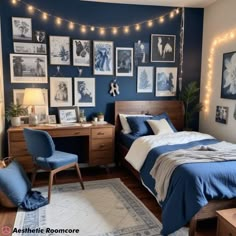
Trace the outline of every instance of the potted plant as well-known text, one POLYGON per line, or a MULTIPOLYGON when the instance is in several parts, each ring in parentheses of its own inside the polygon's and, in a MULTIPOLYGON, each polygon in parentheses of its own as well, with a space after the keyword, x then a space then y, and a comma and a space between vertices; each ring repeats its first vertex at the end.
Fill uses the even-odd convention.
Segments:
POLYGON ((6 110, 5 115, 8 121, 11 121, 11 125, 14 126, 20 126, 21 122, 20 120, 20 116, 25 115, 27 115, 27 108, 23 108, 21 104, 17 104, 11 103, 7 109, 6 110))
POLYGON ((195 80, 194 82, 190 82, 183 90, 181 95, 180 96, 181 100, 184 102, 185 110, 185 130, 192 130, 191 125, 191 121, 193 120, 194 116, 196 113, 201 111, 203 107, 203 105, 200 101, 199 103, 199 92, 200 88, 197 86, 197 82, 195 80))
POLYGON ((102 112, 98 112, 97 115, 98 121, 104 121, 104 113, 102 112))

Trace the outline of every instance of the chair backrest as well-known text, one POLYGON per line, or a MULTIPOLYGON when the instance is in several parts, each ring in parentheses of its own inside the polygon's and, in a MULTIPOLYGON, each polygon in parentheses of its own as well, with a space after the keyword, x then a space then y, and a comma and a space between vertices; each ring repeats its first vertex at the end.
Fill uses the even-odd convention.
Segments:
POLYGON ((46 131, 30 129, 25 127, 23 131, 27 147, 27 148, 29 152, 34 158, 39 157, 45 157, 45 158, 49 157, 53 154, 55 150, 55 146, 51 136, 46 131))

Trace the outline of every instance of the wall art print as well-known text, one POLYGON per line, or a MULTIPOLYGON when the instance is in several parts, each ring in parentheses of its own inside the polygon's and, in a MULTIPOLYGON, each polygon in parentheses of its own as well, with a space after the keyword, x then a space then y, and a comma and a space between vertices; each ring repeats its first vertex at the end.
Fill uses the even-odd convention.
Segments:
POLYGON ((12 17, 12 28, 13 40, 31 41, 32 39, 32 22, 31 18, 16 17, 12 17))
POLYGON ((90 59, 91 53, 91 41, 89 40, 83 40, 75 39, 72 41, 73 47, 73 65, 76 66, 90 66, 91 58, 90 59))
POLYGON ((137 92, 140 93, 149 93, 153 92, 153 67, 147 66, 139 66, 137 70, 137 92))
POLYGON ((116 50, 116 76, 127 76, 132 77, 133 75, 133 48, 117 47, 116 50))
POLYGON ((216 106, 216 114, 215 121, 219 123, 226 124, 227 124, 228 114, 228 109, 230 108, 223 106, 216 106))
POLYGON ((148 63, 149 61, 149 56, 150 58, 149 52, 149 48, 150 46, 148 42, 141 42, 141 40, 138 40, 138 42, 134 44, 134 62, 136 66, 141 64, 148 63))

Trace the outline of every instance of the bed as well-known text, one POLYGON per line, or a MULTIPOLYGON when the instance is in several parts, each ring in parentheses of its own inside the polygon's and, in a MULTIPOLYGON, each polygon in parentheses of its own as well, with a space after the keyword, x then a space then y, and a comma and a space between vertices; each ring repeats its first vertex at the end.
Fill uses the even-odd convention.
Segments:
MULTIPOLYGON (((115 101, 115 116, 116 138, 116 151, 118 160, 125 166, 130 169, 133 174, 142 181, 143 184, 152 192, 153 190, 148 186, 149 184, 145 183, 145 175, 148 175, 148 178, 150 178, 148 171, 150 171, 150 167, 146 167, 142 168, 142 171, 138 171, 128 162, 124 158, 133 145, 134 140, 127 145, 123 143, 120 137, 121 130, 122 128, 120 120, 119 114, 126 114, 135 115, 133 114, 157 115, 166 112, 174 126, 178 131, 182 131, 184 126, 184 107, 182 101, 115 101)), ((200 206, 196 202, 195 209, 191 209, 187 216, 185 215, 185 220, 188 220, 189 224, 189 235, 191 236, 195 235, 197 223, 198 220, 204 220, 204 219, 216 217, 216 210, 231 208, 236 207, 236 178, 233 184, 233 190, 230 194, 230 198, 224 199, 225 197, 220 194, 220 199, 214 196, 212 200, 208 195, 207 202, 201 202, 200 206)), ((207 138, 203 140, 205 142, 204 145, 213 145, 219 141, 217 140, 209 138, 206 136, 207 138)), ((168 208, 164 201, 164 205, 162 202, 163 211, 162 212, 162 219, 164 214, 168 218, 168 208)), ((228 172, 228 168, 235 172, 236 168, 236 161, 232 161, 230 167, 228 166, 226 167, 228 172)), ((213 163, 200 163, 200 166, 197 162, 198 168, 201 169, 201 165, 205 165, 206 169, 212 169, 207 167, 206 166, 211 164, 213 163)), ((184 189, 175 192, 185 195, 187 194, 183 191, 189 191, 184 189)), ((186 214, 186 208, 184 212, 179 212, 182 214, 186 214)), ((170 182, 171 187, 172 189, 174 184, 170 182)), ((167 232, 173 230, 171 229, 167 229, 166 233, 167 232)), ((185 164, 181 166, 185 166, 189 164, 185 164)), ((188 204, 184 207, 188 208, 188 204)), ((145 137, 141 139, 145 139, 145 137)), ((180 207, 180 205, 176 207, 180 207)))

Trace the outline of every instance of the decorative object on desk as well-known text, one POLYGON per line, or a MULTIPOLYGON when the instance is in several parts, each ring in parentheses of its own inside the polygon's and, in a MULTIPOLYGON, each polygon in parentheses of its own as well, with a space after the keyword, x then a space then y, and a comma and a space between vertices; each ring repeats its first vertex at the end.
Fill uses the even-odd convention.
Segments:
POLYGON ((147 66, 139 66, 137 70, 137 93, 149 93, 153 92, 153 67, 147 66))
POLYGON ((75 39, 72 41, 73 49, 73 65, 76 66, 90 66, 91 60, 90 56, 91 54, 91 41, 89 40, 83 40, 75 39))
POLYGON ((32 39, 32 22, 31 18, 16 17, 12 17, 12 26, 13 40, 18 40, 31 41, 32 39))
POLYGON ((83 123, 81 122, 86 122, 86 118, 84 109, 80 109, 79 116, 79 122, 80 122, 83 123))
POLYGON ((156 70, 156 90, 155 95, 158 97, 160 97, 165 96, 163 97, 170 96, 176 96, 177 77, 177 67, 157 67, 156 70))
POLYGON ((116 76, 128 76, 132 77, 133 75, 133 48, 117 47, 116 48, 116 76))
POLYGON ((215 121, 223 124, 227 124, 228 114, 228 112, 229 108, 224 106, 216 106, 216 114, 215 121))
POLYGON ((27 108, 22 107, 22 105, 21 104, 17 104, 11 103, 7 109, 6 110, 5 115, 7 119, 11 121, 11 125, 14 127, 20 126, 21 124, 21 120, 20 116, 28 115, 27 114, 27 108))
POLYGON ((97 114, 98 122, 104 121, 104 113, 102 112, 98 112, 97 114))
POLYGON ((58 109, 59 123, 63 124, 64 123, 74 123, 78 122, 78 120, 77 107, 59 107, 58 109))
POLYGON ((94 107, 95 105, 95 78, 84 78, 76 77, 78 78, 74 78, 74 104, 75 106, 84 107, 94 107))
POLYGON ((45 55, 20 54, 10 54, 10 65, 11 79, 11 83, 46 83, 48 82, 47 73, 47 56, 45 55))
POLYGON ((53 65, 70 65, 70 38, 66 36, 49 36, 50 52, 50 64, 53 65))
POLYGON ((51 107, 59 107, 72 106, 72 78, 68 77, 50 77, 50 103, 51 107))
POLYGON ((135 64, 136 66, 140 64, 147 63, 149 59, 149 43, 147 42, 141 42, 141 40, 137 40, 139 41, 136 43, 134 43, 134 56, 135 64))
POLYGON ((119 86, 116 79, 114 79, 110 84, 110 88, 111 86, 109 93, 113 96, 119 95, 120 91, 119 93, 119 86))
POLYGON ((30 106, 31 106, 31 112, 29 118, 29 125, 35 126, 39 124, 39 118, 36 113, 35 110, 35 106, 41 106, 45 105, 45 102, 43 94, 42 89, 38 88, 26 88, 24 93, 23 104, 23 105, 30 106))
POLYGON ((195 81, 191 82, 187 85, 187 86, 183 88, 183 90, 180 95, 180 101, 181 99, 184 103, 185 109, 185 128, 186 130, 191 129, 191 122, 194 118, 194 116, 196 113, 201 111, 203 107, 203 105, 201 102, 197 102, 199 101, 199 92, 200 88, 197 86, 197 82, 195 81))
POLYGON ((48 117, 48 123, 51 124, 56 124, 57 123, 56 120, 56 116, 54 115, 48 115, 47 119, 48 117))

